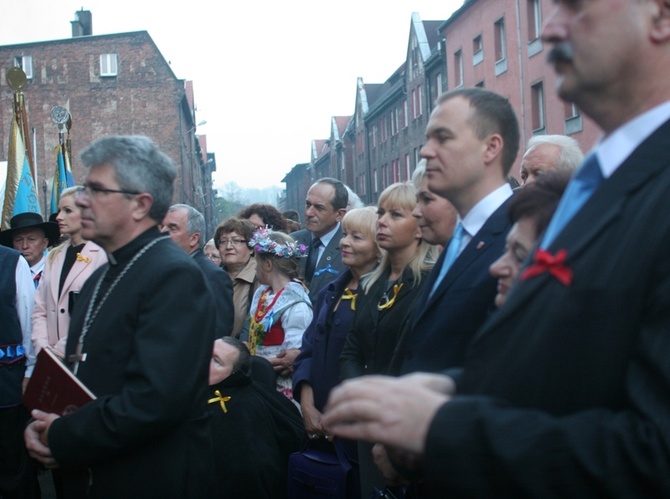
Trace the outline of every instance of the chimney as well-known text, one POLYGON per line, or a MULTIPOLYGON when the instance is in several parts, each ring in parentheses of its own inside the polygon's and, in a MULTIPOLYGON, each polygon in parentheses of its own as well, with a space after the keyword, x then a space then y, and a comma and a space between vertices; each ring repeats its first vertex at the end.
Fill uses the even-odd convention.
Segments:
POLYGON ((91 11, 81 9, 81 10, 75 13, 75 20, 71 21, 72 29, 72 37, 88 36, 92 35, 92 16, 91 11))

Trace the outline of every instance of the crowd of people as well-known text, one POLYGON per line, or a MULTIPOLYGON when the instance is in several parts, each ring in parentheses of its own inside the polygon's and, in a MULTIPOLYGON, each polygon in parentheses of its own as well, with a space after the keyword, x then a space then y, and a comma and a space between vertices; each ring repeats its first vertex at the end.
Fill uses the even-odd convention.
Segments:
POLYGON ((601 126, 604 135, 586 157, 573 139, 555 134, 529 139, 515 176, 511 170, 519 154, 520 132, 516 113, 504 96, 479 88, 449 90, 436 100, 413 181, 388 185, 375 206, 365 206, 350 188, 334 178, 319 178, 307 191, 303 216, 257 203, 222 221, 207 242, 203 215, 189 205, 172 203, 175 165, 148 137, 108 136, 91 144, 79 158, 88 172, 82 186, 63 191, 53 223, 34 213, 17 214, 0 234, 1 408, 0 497, 39 497, 38 470, 51 469, 58 497, 288 497, 289 456, 309 447, 347 458, 357 478, 349 497, 667 497, 670 493, 670 420, 669 401, 670 271, 666 256, 670 231, 664 209, 670 182, 665 140, 670 130, 670 88, 661 72, 670 58, 670 9, 662 1, 597 0, 582 4, 557 1, 542 33, 558 76, 558 92, 601 126), (97 398, 66 415, 27 410, 20 399, 41 349, 52 350, 97 398))

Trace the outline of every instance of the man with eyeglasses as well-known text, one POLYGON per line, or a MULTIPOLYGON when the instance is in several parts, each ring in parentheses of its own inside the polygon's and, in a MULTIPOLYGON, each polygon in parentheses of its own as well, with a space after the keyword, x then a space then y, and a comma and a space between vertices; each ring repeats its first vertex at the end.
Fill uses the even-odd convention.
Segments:
POLYGON ((205 231, 205 218, 198 210, 187 204, 175 204, 170 207, 162 222, 162 231, 168 234, 173 241, 183 250, 192 257, 205 276, 216 305, 213 311, 217 317, 215 335, 216 337, 229 336, 232 330, 234 314, 232 281, 226 272, 211 261, 204 253, 202 248, 205 231))
POLYGON ((65 492, 71 497, 210 497, 212 493, 213 457, 206 403, 208 370, 215 330, 214 302, 204 276, 192 259, 157 229, 172 201, 176 169, 173 162, 148 138, 137 136, 111 136, 96 141, 81 153, 81 164, 90 169, 83 188, 75 201, 82 209, 83 238, 97 242, 108 254, 109 264, 100 267, 85 284, 73 312, 66 350, 68 365, 97 398, 72 413, 61 416, 32 410, 34 421, 26 428, 25 439, 30 455, 49 468, 62 467, 65 492))

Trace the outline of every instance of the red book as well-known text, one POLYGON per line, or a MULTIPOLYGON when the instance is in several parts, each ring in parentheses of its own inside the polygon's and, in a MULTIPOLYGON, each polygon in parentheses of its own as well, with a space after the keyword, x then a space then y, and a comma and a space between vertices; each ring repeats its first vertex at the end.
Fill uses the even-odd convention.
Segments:
POLYGON ((23 396, 24 405, 31 410, 36 409, 49 413, 55 413, 61 415, 70 413, 96 397, 68 368, 50 349, 43 348, 37 356, 34 369, 23 396))

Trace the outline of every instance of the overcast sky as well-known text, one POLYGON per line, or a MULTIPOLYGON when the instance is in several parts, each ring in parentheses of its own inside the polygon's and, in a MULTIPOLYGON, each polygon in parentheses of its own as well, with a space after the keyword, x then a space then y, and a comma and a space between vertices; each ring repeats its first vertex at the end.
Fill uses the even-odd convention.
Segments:
POLYGON ((311 139, 329 138, 330 116, 353 115, 357 76, 367 83, 383 83, 405 59, 412 12, 418 12, 422 20, 445 20, 463 3, 459 0, 341 0, 332 3, 315 0, 261 0, 254 2, 221 2, 197 0, 186 2, 144 2, 135 0, 75 1, 22 0, 11 5, 0 18, 0 45, 69 38, 75 13, 82 8, 92 11, 94 35, 146 30, 180 79, 193 80, 197 121, 206 120, 206 124, 198 128, 198 133, 207 134, 208 150, 216 154, 218 168, 214 182, 217 187, 232 181, 243 187, 285 186, 280 181, 296 163, 309 162, 311 139))

